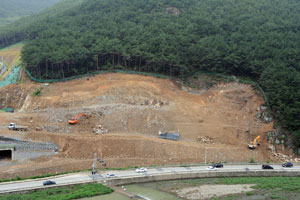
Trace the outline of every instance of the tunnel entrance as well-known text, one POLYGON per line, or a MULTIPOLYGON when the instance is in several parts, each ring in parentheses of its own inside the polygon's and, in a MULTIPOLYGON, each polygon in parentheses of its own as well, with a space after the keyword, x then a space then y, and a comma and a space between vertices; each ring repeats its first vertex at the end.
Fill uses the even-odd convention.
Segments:
POLYGON ((3 160, 12 160, 12 150, 0 150, 0 161, 3 160))

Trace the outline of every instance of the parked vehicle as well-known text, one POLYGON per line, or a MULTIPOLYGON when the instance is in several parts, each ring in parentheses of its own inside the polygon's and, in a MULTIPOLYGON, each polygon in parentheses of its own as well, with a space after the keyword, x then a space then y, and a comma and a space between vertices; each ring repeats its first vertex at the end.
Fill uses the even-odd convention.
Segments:
POLYGON ((106 174, 106 177, 109 178, 116 178, 118 176, 114 174, 106 174))
POLYGON ((293 167, 293 164, 291 162, 287 162, 283 164, 282 163, 282 167, 293 167))
POLYGON ((213 167, 218 168, 223 168, 223 164, 219 163, 217 163, 213 165, 213 167))
POLYGON ((44 186, 49 185, 53 185, 57 183, 55 181, 47 180, 48 181, 44 181, 43 184, 44 186))
POLYGON ((269 165, 262 165, 262 169, 275 169, 269 165))
POLYGON ((28 131, 28 127, 27 126, 23 126, 17 125, 14 123, 10 123, 8 127, 9 130, 22 131, 28 131))
POLYGON ((135 172, 140 173, 147 172, 147 168, 140 168, 135 170, 137 171, 135 172))
POLYGON ((206 168, 208 169, 206 170, 212 171, 216 171, 218 169, 212 166, 210 166, 206 168))

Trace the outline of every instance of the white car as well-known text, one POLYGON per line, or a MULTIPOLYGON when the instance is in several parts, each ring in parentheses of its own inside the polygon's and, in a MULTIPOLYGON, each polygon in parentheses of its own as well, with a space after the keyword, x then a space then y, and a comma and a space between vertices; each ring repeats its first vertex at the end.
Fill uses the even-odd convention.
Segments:
POLYGON ((135 170, 137 171, 135 172, 140 173, 147 172, 147 168, 140 168, 135 170))
POLYGON ((118 176, 114 174, 106 174, 106 177, 109 178, 116 178, 118 176))
POLYGON ((216 171, 218 169, 212 166, 210 166, 206 169, 210 171, 216 171))

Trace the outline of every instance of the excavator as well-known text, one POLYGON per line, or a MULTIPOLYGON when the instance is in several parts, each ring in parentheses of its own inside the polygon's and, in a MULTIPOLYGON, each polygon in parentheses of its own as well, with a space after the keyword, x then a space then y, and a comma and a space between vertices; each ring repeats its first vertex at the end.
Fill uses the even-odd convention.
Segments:
POLYGON ((76 116, 69 120, 68 121, 69 124, 73 125, 78 123, 78 118, 82 116, 86 116, 86 114, 84 113, 79 113, 81 114, 77 114, 76 116))
POLYGON ((253 141, 248 144, 248 148, 250 149, 254 149, 258 146, 260 145, 260 136, 257 136, 253 141))

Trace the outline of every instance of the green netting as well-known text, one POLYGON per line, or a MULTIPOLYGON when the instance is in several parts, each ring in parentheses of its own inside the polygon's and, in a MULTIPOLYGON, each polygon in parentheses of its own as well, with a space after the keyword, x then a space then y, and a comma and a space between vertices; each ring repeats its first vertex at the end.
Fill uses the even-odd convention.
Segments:
POLYGON ((77 75, 65 78, 57 79, 35 79, 27 69, 26 72, 28 76, 32 81, 40 83, 47 83, 62 82, 76 79, 93 76, 99 74, 116 73, 133 74, 148 76, 153 76, 159 78, 171 78, 165 75, 151 73, 141 72, 132 71, 118 70, 113 70, 97 71, 89 73, 90 74, 77 75))
MULTIPOLYGON (((159 78, 165 78, 172 79, 171 77, 164 75, 152 73, 143 72, 119 70, 113 70, 97 71, 89 73, 90 74, 76 75, 71 77, 59 79, 35 79, 27 69, 26 72, 30 79, 35 82, 42 83, 47 83, 62 82, 80 78, 93 76, 99 74, 115 73, 134 74, 147 76, 151 76, 159 78)), ((267 105, 268 107, 269 105, 268 100, 263 90, 259 85, 259 84, 253 81, 241 79, 239 79, 239 82, 252 85, 254 88, 259 90, 262 95, 263 98, 267 105)), ((238 79, 233 76, 230 76, 222 74, 216 72, 198 71, 197 74, 205 74, 218 76, 231 81, 235 81, 238 79)))
POLYGON ((0 109, 0 111, 5 112, 13 112, 14 111, 13 108, 9 107, 8 108, 2 109, 0 109))
POLYGON ((222 74, 215 72, 199 71, 198 70, 197 74, 202 74, 218 76, 231 81, 235 81, 237 80, 241 83, 249 84, 253 86, 254 88, 259 90, 267 106, 269 107, 269 104, 268 99, 263 90, 258 83, 255 82, 251 80, 242 79, 238 79, 233 76, 230 76, 222 74))

